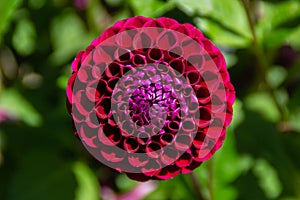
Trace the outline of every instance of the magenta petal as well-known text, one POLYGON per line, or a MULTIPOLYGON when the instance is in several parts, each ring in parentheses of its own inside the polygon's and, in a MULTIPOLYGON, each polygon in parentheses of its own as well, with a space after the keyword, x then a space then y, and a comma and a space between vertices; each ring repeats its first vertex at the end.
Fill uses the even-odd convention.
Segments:
POLYGON ((130 18, 125 22, 124 26, 127 27, 131 27, 138 28, 142 27, 147 20, 148 19, 142 16, 137 16, 135 17, 130 18))
POLYGON ((162 24, 164 24, 164 27, 169 28, 173 25, 176 24, 177 24, 179 23, 175 20, 170 18, 162 17, 160 18, 158 18, 157 21, 162 24))
POLYGON ((81 62, 81 58, 84 52, 85 51, 80 51, 76 56, 76 57, 72 63, 72 70, 75 72, 77 72, 80 66, 81 62))

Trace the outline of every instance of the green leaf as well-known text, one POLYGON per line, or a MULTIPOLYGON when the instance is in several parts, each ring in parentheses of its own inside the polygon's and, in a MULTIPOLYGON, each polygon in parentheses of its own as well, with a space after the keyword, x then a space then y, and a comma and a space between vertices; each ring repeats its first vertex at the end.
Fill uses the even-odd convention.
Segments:
POLYGON ((143 0, 139 1, 133 0, 129 0, 130 6, 131 6, 133 10, 135 15, 138 15, 148 17, 156 17, 161 15, 172 7, 172 3, 166 3, 156 0, 146 0, 148 1, 143 0))
POLYGON ((239 156, 236 149, 235 138, 235 134, 234 136, 232 132, 227 132, 227 138, 224 143, 224 145, 220 150, 220 152, 216 154, 214 159, 216 168, 216 178, 217 178, 219 182, 227 183, 227 184, 231 182, 237 178, 243 171, 247 171, 251 165, 252 161, 247 158, 249 157, 245 156, 239 156))
POLYGON ((19 5, 20 5, 21 1, 22 0, 3 0, 1 1, 0 2, 0 42, 1 44, 2 35, 7 27, 7 25, 8 25, 12 15, 19 5))
POLYGON ((121 175, 118 175, 116 179, 116 183, 118 187, 119 190, 120 188, 121 193, 124 193, 130 191, 132 189, 136 186, 137 186, 138 182, 135 181, 130 179, 124 174, 119 174, 121 175))
POLYGON ((244 155, 242 156, 237 153, 235 141, 235 136, 232 132, 228 131, 226 139, 223 146, 220 150, 220 152, 217 152, 213 159, 214 165, 214 173, 215 193, 216 199, 236 199, 237 195, 237 188, 234 188, 231 183, 235 181, 241 174, 248 171, 253 164, 253 160, 248 156, 244 155))
POLYGON ((291 97, 288 105, 290 110, 300 109, 300 104, 299 106, 300 98, 300 87, 298 84, 298 88, 297 86, 291 97))
POLYGON ((16 29, 13 35, 12 39, 13 45, 17 52, 21 55, 25 56, 29 55, 34 51, 36 38, 36 33, 35 28, 33 23, 27 19, 22 19, 24 20, 20 20, 17 24, 16 29))
POLYGON ((261 13, 260 20, 257 26, 258 30, 260 28, 266 31, 270 31, 276 27, 280 25, 288 22, 288 21, 300 16, 300 2, 298 1, 291 0, 287 1, 283 1, 275 4, 276 3, 271 3, 263 1, 259 5, 262 12, 261 13))
POLYGON ((29 6, 32 8, 37 10, 41 8, 45 5, 46 1, 47 0, 29 0, 29 6))
POLYGON ((260 187, 261 187, 268 198, 273 199, 278 198, 278 197, 282 191, 282 186, 279 179, 276 171, 266 160, 260 159, 258 160, 257 160, 254 166, 254 173, 258 178, 260 187))
POLYGON ((263 40, 264 40, 264 45, 266 48, 273 49, 277 48, 283 44, 284 43, 288 42, 290 38, 294 31, 293 31, 289 29, 276 29, 268 33, 268 37, 267 35, 263 40))
POLYGON ((236 57, 235 53, 231 52, 222 51, 222 48, 221 51, 225 59, 227 65, 227 69, 228 69, 233 66, 236 65, 236 64, 238 60, 237 55, 236 57))
POLYGON ((192 199, 196 197, 192 196, 195 194, 189 190, 190 186, 186 185, 188 184, 188 180, 184 179, 189 175, 180 175, 171 179, 163 181, 159 181, 157 189, 144 198, 144 200, 164 199, 192 199))
POLYGON ((64 75, 60 76, 57 80, 57 83, 58 87, 64 90, 65 90, 68 82, 69 76, 64 75))
POLYGON ((287 27, 286 29, 283 25, 288 24, 288 22, 300 17, 300 2, 291 0, 289 1, 285 1, 277 3, 272 3, 261 1, 259 4, 259 9, 261 10, 260 15, 260 20, 256 27, 256 31, 258 35, 258 39, 263 42, 267 47, 274 48, 278 46, 287 41, 287 39, 292 32, 294 32, 293 28, 287 27))
POLYGON ((292 30, 286 39, 287 42, 294 46, 299 50, 300 48, 300 39, 299 41, 300 35, 300 26, 297 26, 294 30, 293 28, 293 32, 292 30))
POLYGON ((293 110, 293 112, 290 116, 289 122, 289 126, 291 126, 293 130, 294 131, 298 131, 296 132, 300 133, 300 122, 299 124, 300 118, 300 108, 299 108, 295 110, 293 110))
POLYGON ((72 172, 71 165, 68 164, 61 158, 53 150, 44 148, 46 149, 36 149, 28 153, 23 155, 23 159, 21 160, 20 165, 16 166, 17 169, 13 175, 9 189, 8 194, 8 199, 13 200, 31 200, 35 199, 52 200, 74 200, 74 192, 76 184, 75 178, 72 172))
POLYGON ((100 198, 100 187, 96 176, 95 175, 86 164, 79 162, 78 162, 74 164, 74 169, 73 169, 77 179, 78 185, 76 193, 76 200, 99 200, 100 198))
POLYGON ((27 124, 31 126, 39 126, 42 122, 42 118, 38 112, 35 109, 17 90, 13 89, 8 89, 10 90, 5 90, 1 92, 0 101, 0 109, 2 109, 8 112, 18 119, 22 120, 23 121, 27 124))
POLYGON ((250 42, 250 40, 233 32, 227 30, 223 28, 218 24, 208 19, 201 18, 197 18, 196 21, 197 26, 210 37, 212 41, 219 45, 234 47, 239 48, 243 48, 249 46, 250 42))
POLYGON ((277 122, 280 118, 280 113, 279 113, 277 108, 270 95, 266 93, 262 92, 256 92, 258 93, 253 93, 247 96, 245 100, 246 106, 246 107, 252 111, 258 112, 268 120, 273 122, 277 122))
POLYGON ((196 15, 200 13, 204 15, 211 14, 213 11, 213 5, 211 0, 202 0, 198 1, 190 0, 171 0, 169 1, 174 2, 177 6, 188 14, 191 15, 196 15))
POLYGON ((267 199, 264 193, 257 183, 257 179, 253 173, 252 171, 247 171, 249 172, 245 173, 238 177, 238 179, 234 182, 234 186, 238 191, 238 196, 234 199, 250 200, 254 200, 252 199, 259 200, 267 200, 267 199))
POLYGON ((267 73, 267 77, 266 77, 268 82, 271 87, 276 88, 285 80, 288 74, 286 69, 280 66, 275 66, 271 68, 270 68, 268 72, 267 73))
POLYGON ((65 63, 65 62, 74 57, 75 54, 80 50, 86 48, 92 39, 90 35, 86 32, 85 26, 83 22, 76 13, 72 10, 68 10, 62 14, 63 15, 58 16, 52 21, 51 26, 51 38, 54 50, 54 52, 51 56, 51 61, 56 65, 65 63))
POLYGON ((289 122, 293 129, 297 130, 296 131, 300 132, 300 122, 299 124, 300 118, 300 103, 299 105, 300 99, 300 87, 298 86, 292 94, 290 98, 288 103, 288 107, 290 111, 290 117, 289 122))
MULTIPOLYGON (((241 124, 236 130, 236 139, 237 149, 239 153, 248 154, 252 155, 253 159, 263 159, 267 161, 276 170, 277 174, 282 186, 282 192, 279 196, 288 195, 295 196, 299 191, 298 187, 299 183, 299 169, 293 162, 290 155, 287 151, 287 147, 284 143, 284 134, 281 134, 277 129, 276 124, 268 121, 262 117, 261 113, 246 110, 244 123, 241 124)), ((236 186, 241 186, 241 192, 245 192, 247 187, 249 194, 253 192, 259 192, 259 189, 266 197, 267 193, 264 193, 267 190, 261 188, 253 187, 253 184, 259 185, 259 179, 254 173, 253 175, 254 170, 250 170, 246 177, 241 177, 239 178, 236 186)), ((270 187, 277 188, 278 184, 270 187)))
POLYGON ((247 38, 251 38, 251 33, 249 25, 245 11, 241 3, 241 1, 237 0, 213 0, 213 11, 212 15, 221 22, 225 25, 243 36, 247 38))
POLYGON ((243 122, 245 116, 244 115, 243 107, 243 103, 240 99, 236 98, 234 103, 233 106, 233 116, 232 121, 229 127, 228 126, 229 131, 233 131, 239 124, 243 122))
POLYGON ((210 1, 206 0, 195 1, 191 0, 171 0, 174 2, 187 13, 194 16, 198 17, 197 23, 200 29, 209 35, 217 44, 236 47, 240 48, 248 46, 250 42, 249 41, 251 38, 251 33, 243 6, 241 5, 240 1, 236 0, 214 0, 210 1))

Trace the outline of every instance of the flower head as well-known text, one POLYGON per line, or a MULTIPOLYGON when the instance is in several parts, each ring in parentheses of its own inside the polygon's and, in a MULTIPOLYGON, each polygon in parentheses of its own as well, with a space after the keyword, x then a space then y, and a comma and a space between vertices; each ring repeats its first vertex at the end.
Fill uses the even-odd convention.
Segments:
POLYGON ((73 120, 75 134, 79 137, 89 152, 102 163, 120 172, 127 174, 130 178, 141 181, 152 179, 169 179, 181 173, 188 173, 210 158, 221 146, 225 137, 226 128, 232 120, 232 105, 235 97, 234 88, 230 82, 224 58, 221 53, 200 31, 190 24, 180 24, 175 20, 163 17, 156 19, 141 17, 134 17, 117 22, 96 38, 87 49, 78 53, 72 64, 73 72, 69 80, 67 88, 67 106, 73 120))

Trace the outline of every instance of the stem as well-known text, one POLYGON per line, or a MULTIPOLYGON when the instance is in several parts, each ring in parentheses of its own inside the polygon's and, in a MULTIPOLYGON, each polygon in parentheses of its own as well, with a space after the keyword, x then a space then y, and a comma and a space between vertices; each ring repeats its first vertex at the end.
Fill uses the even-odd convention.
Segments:
POLYGON ((210 160, 210 162, 209 160, 207 164, 208 168, 208 189, 210 197, 210 200, 214 200, 214 185, 213 187, 214 183, 213 178, 214 178, 213 173, 214 175, 213 170, 213 159, 210 160))
POLYGON ((269 65, 269 64, 266 59, 266 56, 262 48, 259 44, 257 38, 257 36, 255 30, 255 26, 251 13, 250 5, 249 4, 249 0, 241 0, 246 13, 249 25, 251 30, 253 41, 252 40, 253 46, 253 52, 257 59, 260 72, 262 76, 262 79, 267 91, 270 95, 276 107, 280 114, 280 120, 282 121, 286 121, 286 114, 284 109, 280 104, 276 97, 275 91, 273 89, 269 84, 267 78, 266 80, 267 69, 269 65))
POLYGON ((243 5, 247 16, 248 22, 250 26, 251 31, 253 39, 253 43, 256 45, 258 44, 257 39, 257 38, 255 30, 255 25, 251 15, 251 11, 249 3, 249 0, 242 0, 242 3, 243 5))
POLYGON ((189 173, 189 176, 192 182, 192 184, 194 188, 195 193, 197 196, 197 200, 205 200, 205 199, 202 194, 201 191, 201 185, 195 173, 194 172, 190 172, 192 173, 189 173))

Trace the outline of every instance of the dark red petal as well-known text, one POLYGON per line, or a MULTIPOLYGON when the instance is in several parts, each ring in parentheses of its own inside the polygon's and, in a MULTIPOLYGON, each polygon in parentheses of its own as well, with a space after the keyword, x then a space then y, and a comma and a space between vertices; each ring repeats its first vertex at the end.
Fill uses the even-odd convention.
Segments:
POLYGON ((145 175, 146 174, 140 173, 126 173, 126 174, 130 179, 138 181, 143 182, 147 181, 151 179, 150 177, 145 175))
POLYGON ((155 177, 159 177, 157 178, 164 180, 169 179, 173 177, 178 175, 180 172, 180 168, 175 165, 170 165, 170 166, 163 168, 160 173, 155 177))
POLYGON ((179 159, 175 162, 176 166, 180 167, 181 168, 189 166, 192 161, 192 157, 189 153, 185 152, 185 153, 181 155, 179 159))

